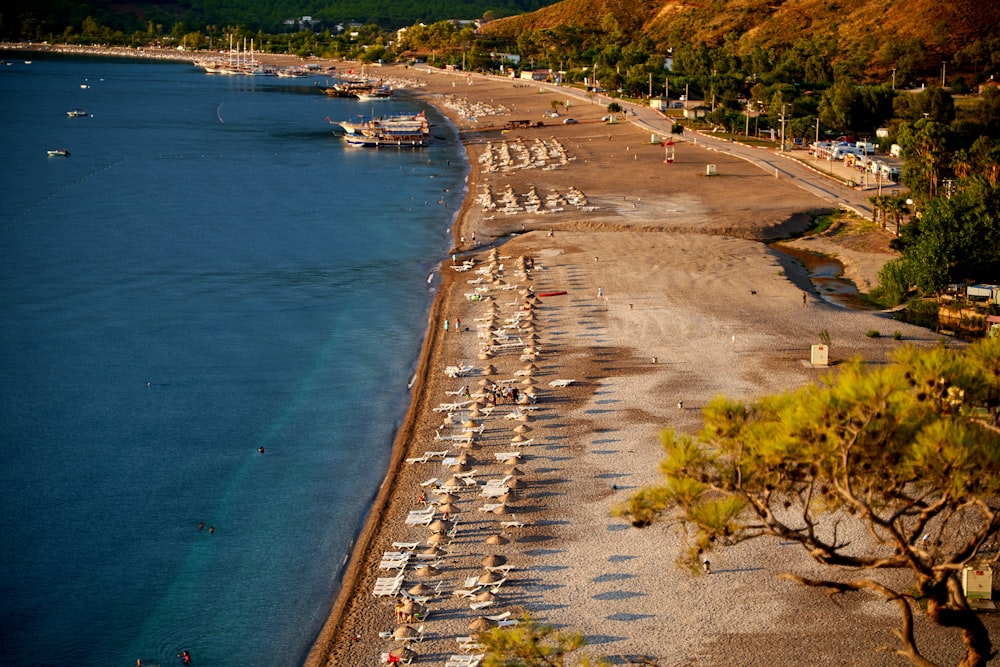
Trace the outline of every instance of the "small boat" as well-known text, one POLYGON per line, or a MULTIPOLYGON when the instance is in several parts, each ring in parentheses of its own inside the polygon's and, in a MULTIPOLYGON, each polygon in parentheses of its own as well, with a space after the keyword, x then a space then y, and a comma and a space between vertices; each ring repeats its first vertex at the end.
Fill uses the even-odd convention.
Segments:
POLYGON ((326 119, 333 124, 339 125, 345 130, 344 139, 349 146, 378 147, 382 146, 405 147, 421 147, 427 144, 429 133, 429 127, 425 114, 423 112, 413 115, 403 115, 375 118, 358 122, 345 121, 337 123, 326 119))
POLYGON ((70 152, 62 147, 61 149, 48 150, 47 153, 49 157, 70 157, 70 152))
POLYGON ((355 95, 360 101, 371 101, 389 99, 392 95, 392 89, 388 86, 381 86, 362 91, 356 92, 355 95))
POLYGON ((72 118, 81 117, 86 117, 90 115, 87 112, 81 109, 72 109, 66 112, 68 117, 72 118))

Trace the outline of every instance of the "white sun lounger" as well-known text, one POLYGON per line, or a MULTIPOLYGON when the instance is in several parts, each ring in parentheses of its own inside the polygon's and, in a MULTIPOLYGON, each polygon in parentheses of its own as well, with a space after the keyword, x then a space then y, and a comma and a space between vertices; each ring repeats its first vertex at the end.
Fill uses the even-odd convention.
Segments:
POLYGON ((400 573, 394 577, 382 577, 378 578, 375 584, 373 592, 373 596, 386 596, 393 597, 398 595, 404 580, 404 571, 400 569, 400 573))
POLYGON ((504 486, 502 487, 494 487, 484 486, 480 494, 483 498, 497 498, 509 493, 509 487, 504 486))
POLYGON ((495 600, 486 600, 484 601, 478 601, 474 602, 469 605, 471 610, 476 611, 489 607, 495 604, 495 600))
POLYGON ((470 636, 466 636, 462 637, 456 637, 459 647, 459 649, 466 653, 470 653, 474 651, 478 651, 480 652, 484 650, 485 646, 474 638, 470 636))
POLYGON ((512 461, 520 459, 521 455, 521 452, 498 452, 494 454, 497 461, 512 461))
POLYGON ((428 487, 433 486, 440 483, 440 479, 436 478, 430 478, 420 483, 420 487, 428 487))
POLYGON ((419 542, 393 542, 392 545, 395 548, 400 549, 404 549, 409 551, 413 551, 418 545, 419 547, 419 542))
POLYGON ((479 666, 486 654, 479 654, 462 655, 458 654, 450 656, 445 664, 445 667, 477 667, 479 666))
POLYGON ((510 611, 507 611, 500 614, 489 616, 484 616, 489 620, 495 622, 499 622, 508 618, 512 615, 510 611))
POLYGON ((525 526, 525 523, 519 520, 516 515, 511 515, 511 520, 503 521, 500 523, 501 527, 508 528, 520 528, 525 526))
POLYGON ((567 387, 575 381, 572 379, 557 379, 548 383, 550 387, 567 387))
POLYGON ((498 622, 498 627, 513 627, 518 625, 518 619, 506 619, 498 622))
POLYGON ((477 510, 480 512, 492 512, 497 509, 504 506, 506 504, 501 502, 502 503, 487 503, 482 506, 477 510))

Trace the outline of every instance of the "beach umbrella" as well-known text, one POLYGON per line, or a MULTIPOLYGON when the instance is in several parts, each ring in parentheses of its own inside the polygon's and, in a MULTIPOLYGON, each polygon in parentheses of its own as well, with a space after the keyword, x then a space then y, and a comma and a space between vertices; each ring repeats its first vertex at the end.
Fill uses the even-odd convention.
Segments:
MULTIPOLYGON (((416 629, 408 625, 401 625, 394 630, 393 634, 393 638, 397 640, 404 640, 416 638, 419 634, 416 629)), ((406 613, 413 613, 413 607, 412 603, 408 605, 404 603, 402 610, 406 613)))
POLYGON ((509 543, 508 539, 498 534, 494 534, 489 536, 485 541, 486 544, 495 545, 503 545, 509 543))
POLYGON ((464 441, 459 445, 463 449, 470 450, 474 450, 480 448, 473 438, 468 440, 464 441))
POLYGON ((450 527, 450 522, 445 521, 441 519, 437 519, 428 524, 428 529, 435 533, 439 533, 446 532, 450 527))
POLYGON ((496 368, 492 364, 488 364, 484 366, 482 371, 484 375, 489 376, 495 375, 497 372, 496 368))
POLYGON ((514 465, 509 465, 504 470, 504 475, 519 475, 523 474, 523 471, 514 465))
POLYGON ((495 567, 503 565, 507 563, 506 557, 496 554, 492 554, 483 559, 482 563, 483 567, 495 567))
POLYGON ((516 478, 512 478, 514 479, 509 480, 507 484, 508 488, 514 489, 519 488, 522 484, 521 480, 516 478))
POLYGON ((422 596, 433 592, 433 589, 421 582, 407 590, 412 595, 422 596))
POLYGON ((450 471, 455 472, 465 472, 469 470, 469 465, 462 463, 456 463, 450 467, 450 471))
POLYGON ((507 509, 505 503, 501 503, 491 511, 492 513, 498 515, 507 514, 507 509))
POLYGON ((477 633, 486 631, 490 629, 490 624, 488 620, 481 616, 476 618, 476 619, 469 623, 468 628, 471 631, 477 633))
POLYGON ((485 590, 474 597, 478 601, 493 601, 497 598, 491 591, 485 590))
POLYGON ((435 576, 439 573, 437 569, 433 567, 428 565, 423 565, 425 566, 418 567, 415 571, 418 576, 435 576))
POLYGON ((500 580, 502 577, 496 573, 492 572, 487 572, 479 576, 477 581, 482 584, 487 584, 494 583, 500 580))
POLYGON ((427 538, 426 543, 431 545, 435 545, 448 540, 447 536, 442 533, 433 533, 427 538))
POLYGON ((471 418, 481 418, 482 414, 477 403, 474 403, 471 410, 469 411, 468 416, 471 418))
POLYGON ((438 495, 438 500, 440 504, 443 504, 453 502, 459 498, 453 494, 445 492, 438 495))
POLYGON ((461 488, 465 483, 457 477, 453 476, 447 480, 443 485, 445 487, 450 487, 461 488))
POLYGON ((514 432, 518 434, 523 434, 532 431, 530 427, 524 424, 517 424, 513 429, 514 432))
POLYGON ((397 658, 401 661, 411 661, 417 657, 417 653, 408 647, 403 646, 392 650, 388 653, 395 658, 397 658))
POLYGON ((517 444, 529 440, 523 434, 517 434, 512 437, 510 442, 513 444, 517 444))
POLYGON ((440 513, 446 514, 450 514, 455 513, 452 503, 445 503, 443 504, 439 504, 437 508, 440 513))
POLYGON ((490 359, 494 355, 489 351, 484 349, 484 350, 479 353, 478 358, 480 360, 486 360, 490 359))
POLYGON ((477 383, 478 387, 483 388, 490 386, 494 383, 492 381, 487 378, 482 378, 477 383))
POLYGON ((473 429, 477 428, 478 424, 474 421, 470 419, 471 420, 467 420, 461 425, 466 429, 473 429))

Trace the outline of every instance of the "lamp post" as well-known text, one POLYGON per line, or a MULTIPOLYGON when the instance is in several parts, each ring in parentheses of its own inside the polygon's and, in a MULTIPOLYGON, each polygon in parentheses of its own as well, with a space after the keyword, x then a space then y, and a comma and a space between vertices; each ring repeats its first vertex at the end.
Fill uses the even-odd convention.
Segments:
POLYGON ((896 76, 896 69, 894 66, 892 69, 892 88, 893 92, 895 90, 896 76))

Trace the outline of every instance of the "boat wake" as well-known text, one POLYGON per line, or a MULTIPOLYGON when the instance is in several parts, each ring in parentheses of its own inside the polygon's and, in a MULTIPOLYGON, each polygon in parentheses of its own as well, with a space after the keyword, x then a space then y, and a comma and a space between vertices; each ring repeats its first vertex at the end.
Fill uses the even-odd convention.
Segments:
POLYGON ((221 109, 224 103, 220 103, 217 108, 217 117, 220 122, 220 123, 224 124, 225 122, 221 115, 221 109))

